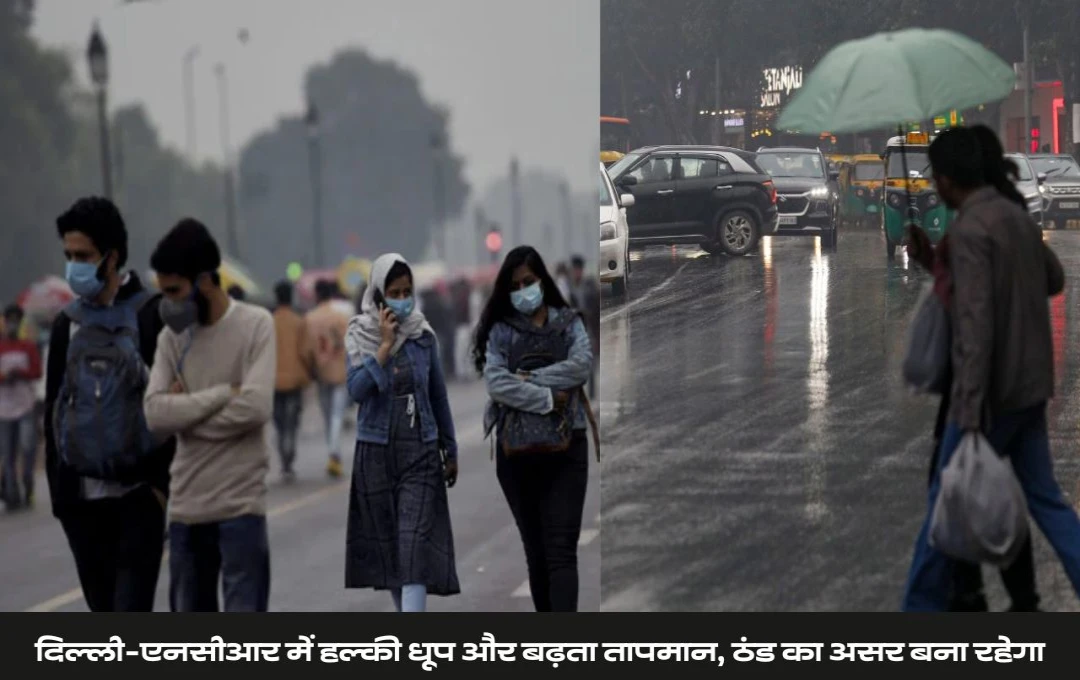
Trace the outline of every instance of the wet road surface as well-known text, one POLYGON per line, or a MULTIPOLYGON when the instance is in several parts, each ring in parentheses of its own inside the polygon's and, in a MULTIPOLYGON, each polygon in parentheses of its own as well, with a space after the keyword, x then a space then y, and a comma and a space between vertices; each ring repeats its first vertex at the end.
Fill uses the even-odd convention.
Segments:
MULTIPOLYGON (((280 484, 276 459, 272 462, 268 504, 272 578, 270 611, 394 611, 388 595, 368 590, 344 590, 345 526, 348 497, 348 469, 343 482, 330 481, 325 473, 326 456, 319 409, 312 393, 305 406, 297 463, 298 482, 288 486, 280 484)), ((532 611, 522 544, 498 483, 488 443, 482 439, 482 413, 486 396, 481 382, 451 384, 450 397, 459 439, 461 476, 449 495, 462 595, 447 598, 429 597, 428 611, 532 611)), ((0 515, 0 611, 86 611, 72 559, 59 523, 51 516, 47 496, 43 495, 31 511, 0 515)), ((590 466, 589 488, 579 546, 581 611, 597 611, 600 602, 599 473, 596 463, 590 466)), ((161 569, 156 610, 167 611, 168 563, 161 569)), ((39 495, 48 493, 43 475, 38 475, 39 495)), ((351 453, 346 462, 351 469, 351 453)))
MULTIPOLYGON (((605 298, 601 324, 602 536, 602 611, 897 611, 914 541, 925 514, 928 467, 936 399, 907 393, 899 376, 906 326, 927 276, 901 255, 891 264, 885 260, 883 237, 873 230, 844 232, 837 252, 822 251, 817 238, 769 238, 756 254, 745 258, 710 257, 694 248, 656 248, 634 254, 630 293, 625 300, 605 298)), ((1080 296, 1080 234, 1060 232, 1047 236, 1070 277, 1065 294, 1052 301, 1058 397, 1049 408, 1051 442, 1059 483, 1073 502, 1080 496, 1080 343, 1080 316, 1071 302, 1080 296)), ((1046 610, 1080 610, 1080 605, 1053 553, 1036 529, 1037 584, 1046 610)), ((997 574, 984 570, 992 610, 1008 607, 997 574)))

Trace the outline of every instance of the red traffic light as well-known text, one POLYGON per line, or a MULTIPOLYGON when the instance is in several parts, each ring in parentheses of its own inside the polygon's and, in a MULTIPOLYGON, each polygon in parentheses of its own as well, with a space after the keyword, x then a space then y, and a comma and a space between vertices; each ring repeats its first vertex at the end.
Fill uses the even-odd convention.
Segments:
POLYGON ((493 253, 498 252, 502 249, 502 237, 500 231, 492 231, 488 233, 485 242, 488 251, 493 253))

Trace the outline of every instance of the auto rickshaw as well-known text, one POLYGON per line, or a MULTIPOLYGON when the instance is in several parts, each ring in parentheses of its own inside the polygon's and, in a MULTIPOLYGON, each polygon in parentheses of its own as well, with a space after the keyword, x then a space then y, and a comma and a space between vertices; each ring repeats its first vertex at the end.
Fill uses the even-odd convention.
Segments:
POLYGON ((905 238, 905 226, 909 221, 921 227, 935 245, 945 235, 954 215, 945 205, 933 186, 928 151, 930 140, 928 133, 910 132, 903 136, 897 136, 890 139, 882 156, 885 172, 885 194, 882 203, 882 227, 885 233, 887 258, 893 259, 897 248, 905 238))
POLYGON ((884 190, 885 168, 881 156, 869 154, 861 154, 850 157, 849 161, 841 169, 841 185, 843 193, 841 212, 843 219, 848 223, 860 227, 879 223, 880 219, 882 195, 884 190))

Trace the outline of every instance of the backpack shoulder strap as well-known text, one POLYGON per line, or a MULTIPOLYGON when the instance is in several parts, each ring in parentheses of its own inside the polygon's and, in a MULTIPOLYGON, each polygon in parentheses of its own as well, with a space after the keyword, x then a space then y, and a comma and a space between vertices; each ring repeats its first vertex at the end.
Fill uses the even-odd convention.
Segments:
POLYGON ((77 298, 69 303, 63 308, 62 312, 70 321, 82 326, 86 318, 85 307, 81 299, 77 298))
POLYGON ((573 310, 572 314, 568 311, 560 314, 558 319, 551 327, 553 332, 561 334, 567 331, 578 319, 584 317, 578 310, 573 310))

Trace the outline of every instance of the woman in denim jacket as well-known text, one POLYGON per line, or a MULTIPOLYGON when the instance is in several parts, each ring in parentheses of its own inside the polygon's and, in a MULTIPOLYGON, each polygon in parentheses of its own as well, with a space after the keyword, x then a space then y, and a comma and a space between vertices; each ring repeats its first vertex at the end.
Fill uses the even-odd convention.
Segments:
POLYGON ((375 260, 359 314, 351 320, 346 337, 349 393, 358 404, 357 435, 347 527, 346 588, 390 589, 397 611, 424 612, 427 594, 452 595, 460 593, 446 490, 457 478, 457 450, 454 428, 435 335, 421 313, 414 309, 413 273, 402 256, 389 253, 375 260))
POLYGON ((524 543, 531 593, 536 611, 577 611, 578 594, 577 545, 580 534, 588 477, 587 405, 574 396, 589 381, 593 359, 591 343, 582 320, 570 309, 535 248, 523 245, 507 254, 477 328, 473 353, 475 366, 485 379, 490 399, 485 417, 485 434, 490 435, 507 408, 543 415, 575 403, 571 444, 567 452, 507 455, 498 441, 497 476, 524 543), (568 359, 527 373, 510 373, 508 362, 512 346, 520 332, 512 326, 516 323, 532 323, 540 329, 550 324, 567 324, 568 359))

